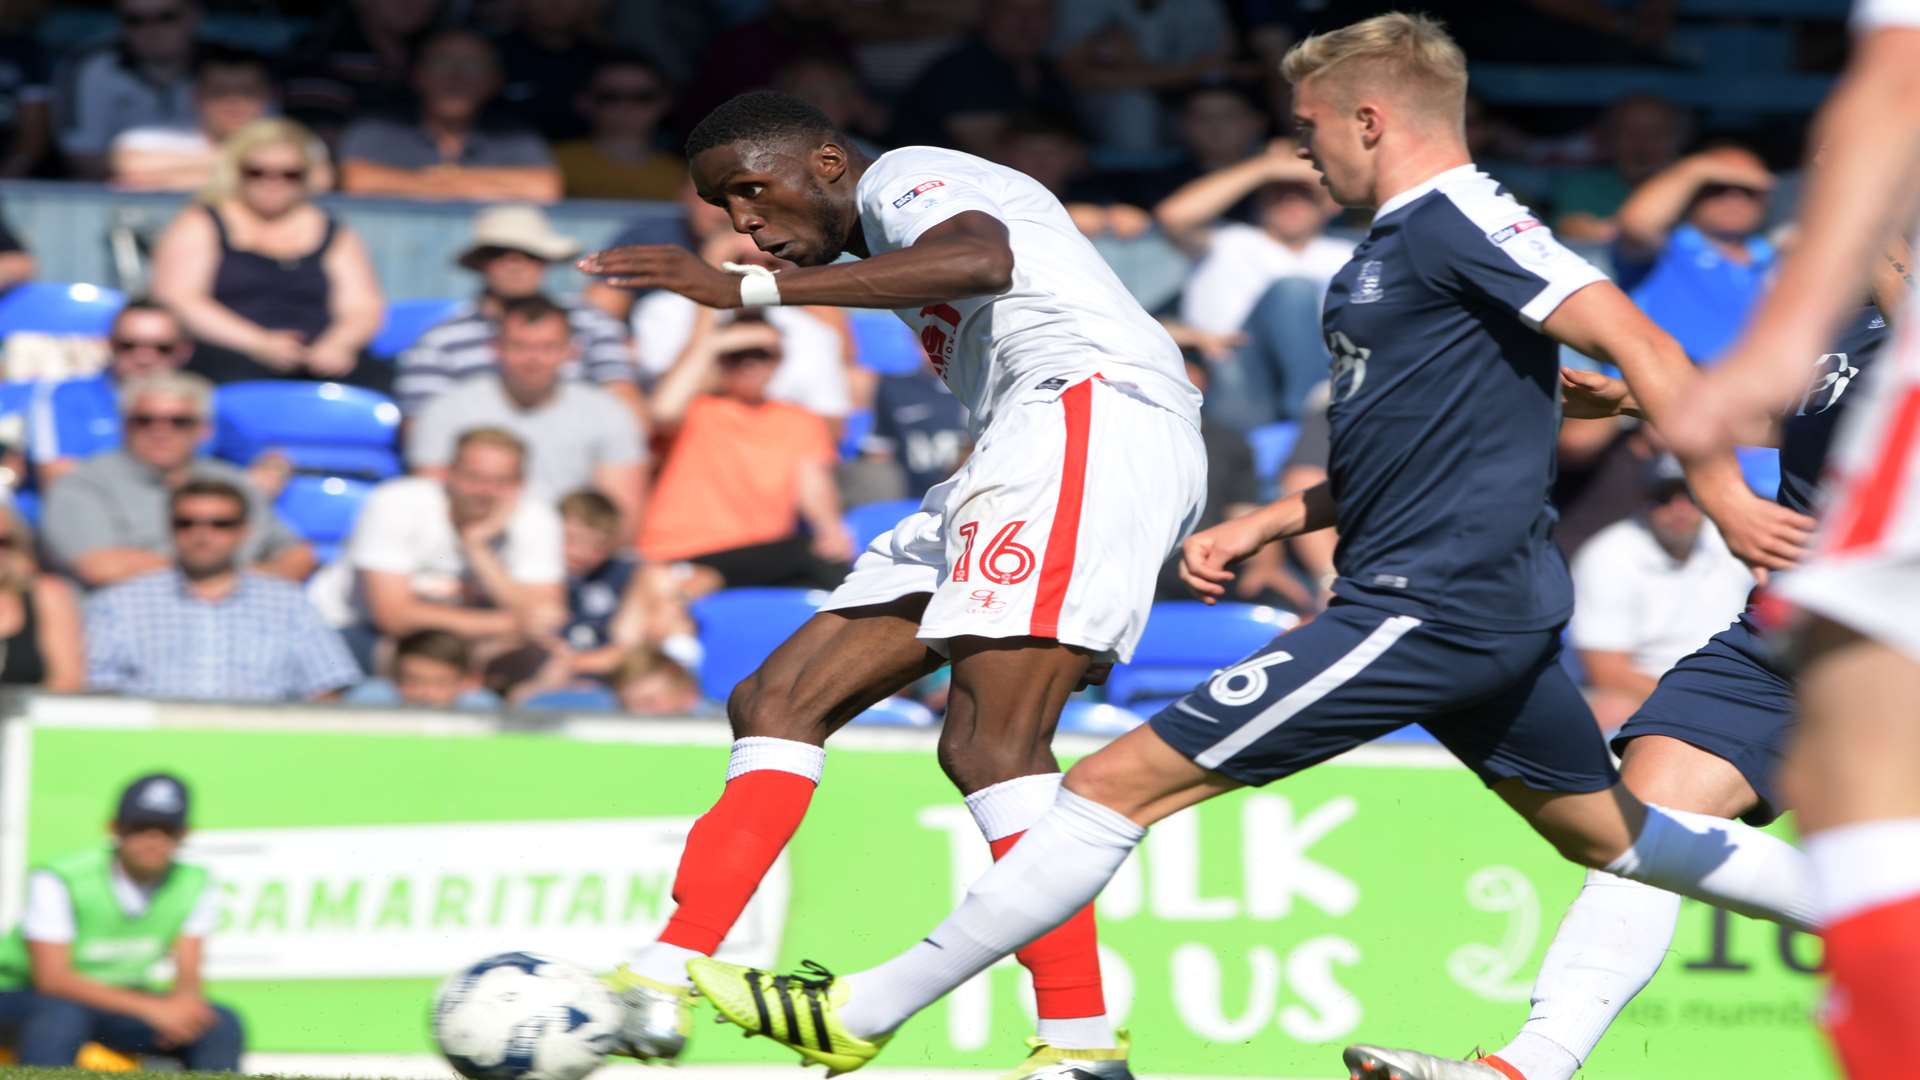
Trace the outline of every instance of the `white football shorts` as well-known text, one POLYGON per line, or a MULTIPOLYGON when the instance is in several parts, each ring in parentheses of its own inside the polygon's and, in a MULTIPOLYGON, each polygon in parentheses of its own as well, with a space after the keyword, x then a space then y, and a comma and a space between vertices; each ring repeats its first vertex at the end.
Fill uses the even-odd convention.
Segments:
POLYGON ((1206 457, 1199 432, 1184 418, 1097 377, 1066 386, 1043 385, 994 416, 971 456, 952 477, 927 492, 920 509, 871 544, 821 610, 854 608, 932 592, 917 636, 942 653, 952 637, 1039 637, 1075 645, 1121 662, 1129 659, 1149 616, 1160 567, 1200 517, 1206 494, 1206 457))

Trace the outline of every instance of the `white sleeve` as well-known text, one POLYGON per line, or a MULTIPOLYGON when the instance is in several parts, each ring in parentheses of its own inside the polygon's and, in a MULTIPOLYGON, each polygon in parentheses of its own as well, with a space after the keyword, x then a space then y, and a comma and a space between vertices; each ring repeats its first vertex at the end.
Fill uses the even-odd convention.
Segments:
POLYGON ((966 211, 978 211, 1002 220, 1006 214, 963 165, 958 167, 943 155, 895 151, 877 177, 869 177, 862 215, 879 226, 886 248, 907 248, 929 229, 966 211))
POLYGON ((405 574, 415 571, 415 555, 407 541, 409 523, 415 508, 408 507, 407 490, 410 482, 403 480, 389 482, 372 492, 357 519, 348 543, 346 558, 351 568, 405 574))
POLYGON ((1920 0, 1859 0, 1854 6, 1851 18, 1851 27, 1855 33, 1864 33, 1883 28, 1920 26, 1920 0))
POLYGON ((526 503, 516 513, 511 528, 505 559, 509 575, 517 583, 535 585, 555 584, 565 580, 562 524, 558 512, 542 504, 526 503))
POLYGON ((27 900, 21 923, 22 935, 29 941, 60 944, 71 943, 77 934, 70 895, 63 881, 50 871, 37 871, 29 877, 27 900))
POLYGON ((650 384, 671 368, 688 342, 696 315, 696 303, 664 289, 642 298, 636 305, 632 318, 632 329, 638 366, 643 382, 650 384))
POLYGON ((1619 535, 1611 530, 1602 530, 1577 552, 1571 566, 1575 593, 1575 605, 1569 628, 1570 642, 1576 649, 1615 652, 1632 652, 1640 642, 1637 594, 1631 571, 1616 540, 1619 535))
POLYGON ((180 937, 204 938, 212 934, 218 925, 220 909, 219 892, 216 882, 210 876, 206 882, 202 893, 179 932, 180 937))

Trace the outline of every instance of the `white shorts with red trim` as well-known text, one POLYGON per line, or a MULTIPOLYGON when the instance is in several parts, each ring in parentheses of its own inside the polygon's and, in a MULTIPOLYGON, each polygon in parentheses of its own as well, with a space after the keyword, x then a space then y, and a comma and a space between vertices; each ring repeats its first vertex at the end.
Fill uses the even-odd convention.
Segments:
POLYGON ((1160 567, 1201 515, 1206 493, 1206 458, 1199 432, 1182 417, 1096 378, 1065 387, 1039 390, 996 414, 967 462, 953 477, 927 492, 920 510, 872 543, 821 610, 854 608, 932 592, 918 636, 940 652, 955 637, 1040 637, 1082 647, 1122 662, 1130 658, 1148 617, 1160 567))
POLYGON ((1920 334, 1901 334, 1892 351, 1869 374, 1863 401, 1851 402, 1822 487, 1822 527, 1813 555, 1802 565, 1778 579, 1776 592, 1799 610, 1814 613, 1920 659, 1920 537, 1920 334))

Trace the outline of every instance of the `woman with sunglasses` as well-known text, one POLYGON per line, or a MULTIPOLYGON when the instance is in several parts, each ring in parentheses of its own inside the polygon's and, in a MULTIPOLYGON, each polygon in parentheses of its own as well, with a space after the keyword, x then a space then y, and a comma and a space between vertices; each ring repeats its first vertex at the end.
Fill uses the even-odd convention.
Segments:
POLYGON ((85 688, 85 661, 79 605, 72 587, 58 576, 40 572, 34 556, 33 536, 12 506, 0 507, 0 687, 35 687, 50 691, 73 692, 85 688))
POLYGON ((161 235, 153 257, 155 297, 179 314, 198 343, 188 369, 219 383, 248 379, 308 379, 347 382, 383 390, 391 383, 390 368, 366 360, 362 351, 382 323, 384 304, 370 259, 359 235, 313 203, 316 170, 311 133, 284 119, 261 119, 239 130, 223 145, 213 182, 197 204, 182 211, 161 235))
POLYGON ((660 147, 660 127, 673 102, 665 76, 645 57, 614 53, 600 58, 585 89, 579 94, 576 106, 592 125, 589 136, 561 142, 553 148, 554 159, 562 174, 566 195, 577 198, 674 200, 686 176, 685 162, 676 154, 660 147))

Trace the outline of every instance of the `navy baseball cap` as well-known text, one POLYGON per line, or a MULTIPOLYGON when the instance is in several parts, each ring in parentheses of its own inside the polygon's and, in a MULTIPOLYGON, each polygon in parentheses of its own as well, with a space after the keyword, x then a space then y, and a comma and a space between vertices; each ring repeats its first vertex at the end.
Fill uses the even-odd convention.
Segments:
POLYGON ((186 785, 176 776, 165 773, 154 773, 137 778, 125 788, 119 798, 114 823, 123 830, 157 827, 176 832, 186 831, 190 797, 186 785))

